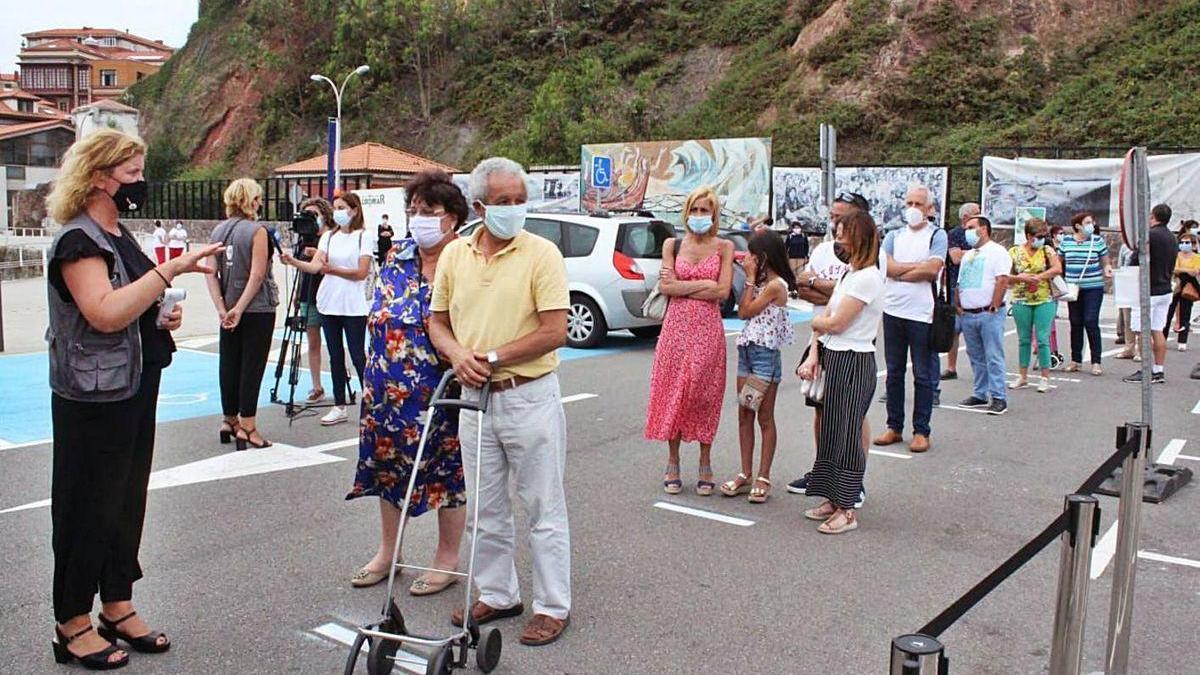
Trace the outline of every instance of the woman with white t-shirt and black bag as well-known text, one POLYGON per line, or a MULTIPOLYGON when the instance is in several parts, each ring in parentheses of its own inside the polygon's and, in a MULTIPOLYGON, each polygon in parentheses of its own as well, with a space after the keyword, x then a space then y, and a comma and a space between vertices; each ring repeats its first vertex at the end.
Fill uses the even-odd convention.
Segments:
POLYGON ((806 487, 806 495, 825 498, 822 504, 805 512, 806 519, 823 521, 818 531, 825 534, 839 534, 858 528, 855 507, 861 493, 866 464, 866 448, 863 443, 863 426, 876 388, 875 341, 882 314, 885 282, 878 265, 879 237, 874 221, 865 211, 857 210, 840 219, 838 242, 849 255, 850 270, 838 281, 824 314, 813 319, 812 330, 818 337, 820 347, 801 364, 798 373, 802 379, 813 381, 824 372, 824 409, 815 462, 806 487))
POLYGON ((360 198, 355 193, 346 193, 333 200, 333 219, 338 229, 328 231, 321 236, 316 254, 311 262, 300 261, 289 255, 284 255, 285 262, 307 273, 324 275, 316 297, 317 308, 322 317, 322 327, 331 363, 335 405, 321 420, 321 424, 328 426, 346 421, 348 377, 343 348, 343 337, 361 386, 365 360, 365 336, 369 307, 365 293, 365 287, 376 245, 371 237, 366 236, 360 198))

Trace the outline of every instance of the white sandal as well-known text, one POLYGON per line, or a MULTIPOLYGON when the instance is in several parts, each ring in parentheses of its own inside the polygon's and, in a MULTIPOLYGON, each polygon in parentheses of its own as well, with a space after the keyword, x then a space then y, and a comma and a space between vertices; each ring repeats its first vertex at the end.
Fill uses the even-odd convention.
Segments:
POLYGON ((844 509, 837 512, 818 527, 818 533, 834 535, 840 534, 857 529, 858 525, 857 518, 853 515, 853 510, 848 509, 844 509), (841 524, 835 526, 831 524, 840 517, 842 520, 841 524))
POLYGON ((767 501, 770 493, 771 483, 769 479, 760 476, 755 479, 755 485, 750 491, 748 499, 749 503, 761 504, 767 501), (765 485, 765 489, 759 486, 758 483, 765 485))
POLYGON ((734 497, 747 491, 751 491, 750 478, 746 473, 740 471, 734 479, 721 483, 720 490, 726 497, 734 497))

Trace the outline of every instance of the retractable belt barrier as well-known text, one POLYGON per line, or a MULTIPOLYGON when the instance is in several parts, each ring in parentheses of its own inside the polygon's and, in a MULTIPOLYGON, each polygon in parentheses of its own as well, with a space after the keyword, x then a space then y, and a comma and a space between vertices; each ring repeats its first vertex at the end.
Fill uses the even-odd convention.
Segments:
MULTIPOLYGON (((932 637, 938 637, 988 594, 1050 544, 1068 528, 1068 514, 1062 513, 1054 521, 978 583, 917 632, 932 637)), ((1123 444, 1081 484, 1076 493, 1089 495, 1094 493, 1103 481, 1130 455, 1138 451, 1140 445, 1136 434, 1125 437, 1123 444)))

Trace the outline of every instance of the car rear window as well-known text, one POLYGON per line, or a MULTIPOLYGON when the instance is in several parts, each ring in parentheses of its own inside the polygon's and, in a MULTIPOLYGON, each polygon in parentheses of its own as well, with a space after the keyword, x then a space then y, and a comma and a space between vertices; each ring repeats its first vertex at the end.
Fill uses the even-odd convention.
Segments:
POLYGON ((640 258, 661 259, 663 243, 667 239, 675 236, 673 229, 670 225, 662 221, 655 220, 649 221, 625 223, 620 226, 618 248, 624 254, 632 258, 640 258))

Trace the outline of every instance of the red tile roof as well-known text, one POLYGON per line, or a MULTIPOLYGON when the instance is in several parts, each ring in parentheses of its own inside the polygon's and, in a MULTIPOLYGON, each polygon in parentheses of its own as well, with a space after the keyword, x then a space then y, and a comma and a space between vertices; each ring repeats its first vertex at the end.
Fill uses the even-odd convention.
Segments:
POLYGON ((135 113, 140 112, 135 108, 111 99, 100 99, 86 105, 77 107, 70 112, 74 113, 84 109, 91 108, 104 111, 128 113, 131 112, 135 113))
MULTIPOLYGON (((458 171, 454 167, 377 143, 364 143, 350 148, 343 148, 340 155, 342 173, 354 172, 361 173, 415 173, 429 169, 438 169, 448 172, 458 171)), ((325 172, 329 155, 325 154, 276 168, 275 174, 319 174, 325 172)))
POLYGON ((56 128, 61 128, 68 131, 75 131, 70 123, 64 120, 45 120, 47 121, 32 122, 7 126, 0 126, 0 140, 4 140, 31 134, 56 128))
POLYGON ((156 41, 123 31, 114 29, 102 28, 84 27, 79 29, 71 28, 52 29, 23 34, 22 37, 29 39, 62 38, 68 38, 73 39, 80 36, 99 38, 111 37, 116 38, 121 38, 153 48, 174 51, 172 47, 165 45, 160 41, 156 41))

